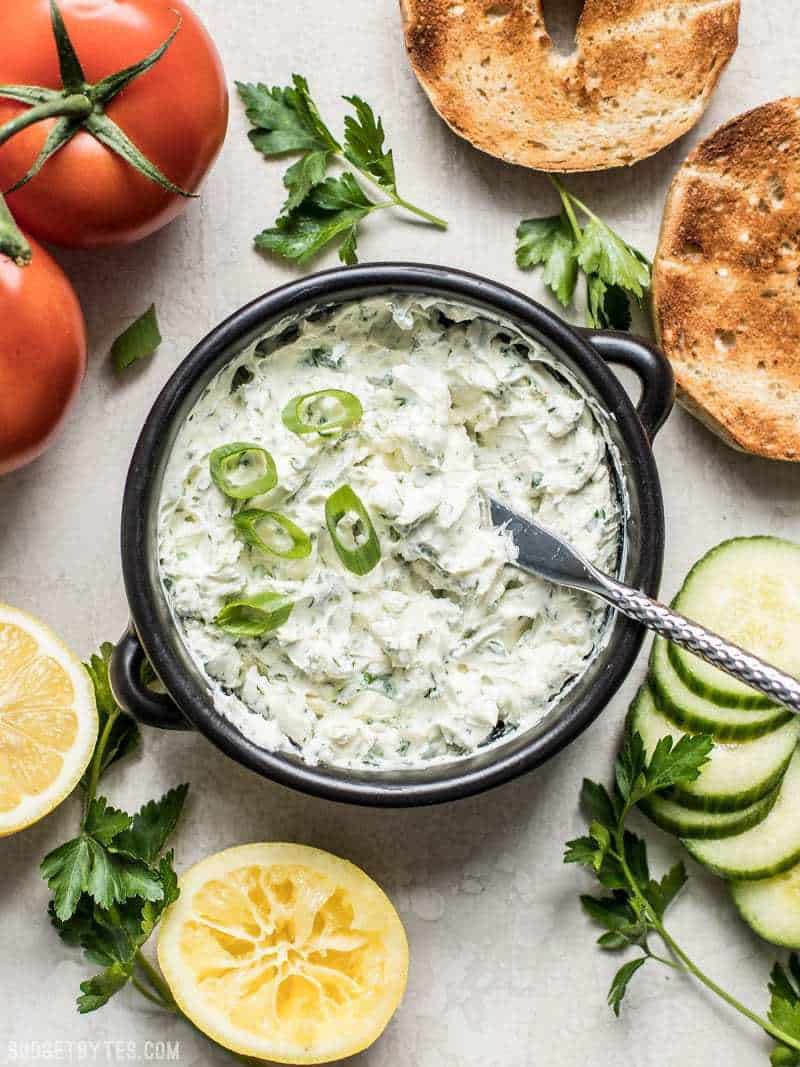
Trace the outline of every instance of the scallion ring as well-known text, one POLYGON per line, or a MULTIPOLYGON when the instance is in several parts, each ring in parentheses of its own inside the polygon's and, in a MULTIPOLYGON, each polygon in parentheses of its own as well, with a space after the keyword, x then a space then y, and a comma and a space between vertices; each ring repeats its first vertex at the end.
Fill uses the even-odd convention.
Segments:
POLYGON ((380 542, 367 510, 351 486, 346 484, 338 488, 327 498, 325 506, 326 524, 336 551, 343 564, 353 573, 360 576, 367 575, 381 559, 380 542))
POLYGON ((217 447, 210 455, 210 471, 212 479, 222 493, 233 499, 248 499, 268 492, 276 486, 278 479, 276 466, 272 455, 259 445, 243 442, 236 442, 217 447), (252 473, 253 477, 246 481, 242 476, 252 473))
POLYGON ((253 508, 239 511, 233 518, 234 525, 240 537, 248 544, 266 553, 286 559, 299 559, 308 557, 313 549, 310 537, 286 516, 279 512, 253 508))
POLYGON ((295 397, 290 400, 283 409, 281 417, 284 424, 289 430, 299 435, 318 433, 322 435, 337 434, 358 424, 363 416, 363 408, 359 399, 350 392, 334 389, 325 389, 295 397))
POLYGON ((265 592, 254 596, 235 599, 227 603, 213 621, 225 632, 235 637, 259 637, 276 629, 287 621, 293 609, 293 603, 284 596, 274 592, 265 592))

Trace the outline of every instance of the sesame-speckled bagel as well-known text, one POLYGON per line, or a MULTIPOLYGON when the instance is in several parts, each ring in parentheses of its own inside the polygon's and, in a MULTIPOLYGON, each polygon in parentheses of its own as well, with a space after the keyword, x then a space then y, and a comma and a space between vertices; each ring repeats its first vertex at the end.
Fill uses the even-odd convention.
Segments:
POLYGON ((763 105, 726 123, 693 151, 675 177, 668 199, 653 274, 654 318, 659 339, 674 368, 680 397, 690 410, 735 449, 774 459, 800 462, 800 98, 788 98, 763 105))
POLYGON ((571 56, 560 56, 547 32, 541 0, 400 0, 408 52, 414 71, 437 111, 453 130, 484 151, 512 163, 548 171, 590 171, 631 164, 654 153, 689 130, 699 120, 722 71, 737 47, 740 0, 586 0, 578 25, 575 50, 571 56))

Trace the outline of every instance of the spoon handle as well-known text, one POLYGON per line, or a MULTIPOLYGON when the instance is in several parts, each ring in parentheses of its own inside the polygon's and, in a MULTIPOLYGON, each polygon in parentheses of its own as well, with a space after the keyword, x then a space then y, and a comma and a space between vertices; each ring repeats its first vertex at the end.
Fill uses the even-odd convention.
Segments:
POLYGON ((598 576, 602 578, 595 591, 623 614, 647 627, 672 642, 681 646, 796 713, 800 713, 800 682, 764 661, 642 593, 604 575, 598 576))

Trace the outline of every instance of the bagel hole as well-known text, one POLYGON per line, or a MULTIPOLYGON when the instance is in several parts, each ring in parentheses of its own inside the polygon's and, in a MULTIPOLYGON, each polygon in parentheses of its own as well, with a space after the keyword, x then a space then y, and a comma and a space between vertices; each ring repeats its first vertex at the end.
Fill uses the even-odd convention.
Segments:
POLYGON ((542 0, 542 5, 546 29, 556 52, 562 56, 571 56, 576 50, 576 39, 578 23, 584 8, 585 0, 542 0))

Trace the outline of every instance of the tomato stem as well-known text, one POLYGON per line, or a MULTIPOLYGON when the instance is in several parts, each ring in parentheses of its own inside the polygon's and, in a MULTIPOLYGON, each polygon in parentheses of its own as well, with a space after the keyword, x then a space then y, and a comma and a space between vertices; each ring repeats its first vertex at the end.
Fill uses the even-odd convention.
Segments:
POLYGON ((0 193, 0 254, 6 255, 20 266, 26 266, 30 263, 32 256, 30 245, 18 227, 3 197, 0 193))
POLYGON ((0 146, 22 130, 42 120, 55 117, 63 117, 86 118, 92 111, 93 105, 89 97, 83 94, 72 94, 31 107, 0 127, 0 146))
POLYGON ((66 145, 79 130, 84 130, 151 181, 173 195, 189 197, 193 195, 174 183, 151 161, 141 152, 125 133, 104 112, 104 106, 130 84, 159 62, 170 47, 182 25, 182 18, 177 14, 177 24, 166 40, 142 60, 111 75, 92 85, 86 82, 80 60, 71 41, 56 0, 50 0, 51 22, 60 66, 62 90, 51 90, 38 86, 0 85, 0 96, 32 105, 29 109, 0 127, 0 146, 20 131, 43 120, 58 119, 48 134, 34 164, 8 192, 16 191, 37 175, 46 162, 66 145))

